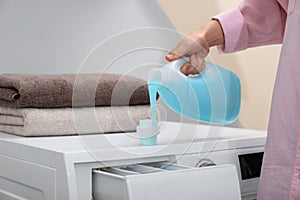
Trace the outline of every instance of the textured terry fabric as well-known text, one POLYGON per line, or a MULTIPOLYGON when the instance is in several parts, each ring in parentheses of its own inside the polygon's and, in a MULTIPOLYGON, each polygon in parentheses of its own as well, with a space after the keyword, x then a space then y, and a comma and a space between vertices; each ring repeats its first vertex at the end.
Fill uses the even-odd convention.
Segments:
POLYGON ((0 74, 0 106, 6 107, 23 108, 57 108, 77 106, 77 107, 92 106, 121 106, 134 105, 149 104, 148 90, 146 81, 138 78, 127 75, 113 74, 73 74, 51 75, 16 74, 0 74))
MULTIPOLYGON (((278 43, 282 42, 282 48, 274 90, 268 131, 268 135, 265 152, 259 188, 258 200, 300 200, 300 58, 299 54, 300 48, 300 2, 296 0, 244 0, 240 7, 216 16, 215 19, 219 20, 224 30, 225 40, 225 46, 219 47, 222 52, 232 52, 250 47, 278 43)), ((259 67, 257 69, 259 74, 259 67)))
POLYGON ((105 107, 96 107, 70 108, 59 108, 47 109, 27 108, 19 109, 4 107, 0 107, 0 131, 22 136, 47 136, 64 135, 87 134, 92 134, 114 132, 126 132, 135 131, 140 120, 146 119, 150 118, 149 113, 150 105, 141 105, 139 106, 127 106, 105 107))

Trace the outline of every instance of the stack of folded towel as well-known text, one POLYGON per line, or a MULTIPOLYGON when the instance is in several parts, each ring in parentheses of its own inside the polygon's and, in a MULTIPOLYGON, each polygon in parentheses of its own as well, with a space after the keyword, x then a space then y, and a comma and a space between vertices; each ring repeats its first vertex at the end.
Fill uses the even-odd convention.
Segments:
POLYGON ((46 75, 12 74, 2 74, 0 77, 0 131, 23 136, 43 136, 62 135, 89 134, 113 132, 125 132, 134 131, 139 121, 140 120, 149 118, 149 101, 148 90, 146 81, 128 75, 112 74, 86 74, 46 75))

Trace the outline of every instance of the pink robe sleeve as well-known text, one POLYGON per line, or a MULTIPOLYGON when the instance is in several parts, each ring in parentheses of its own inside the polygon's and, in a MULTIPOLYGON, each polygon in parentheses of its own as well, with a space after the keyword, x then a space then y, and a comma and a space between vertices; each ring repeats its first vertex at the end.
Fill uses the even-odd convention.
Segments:
POLYGON ((237 8, 232 9, 224 12, 212 18, 217 19, 220 23, 223 29, 225 40, 225 45, 219 47, 220 52, 228 53, 237 51, 252 47, 264 45, 283 43, 282 42, 285 28, 286 14, 285 10, 281 6, 276 0, 244 0, 241 5, 237 8))

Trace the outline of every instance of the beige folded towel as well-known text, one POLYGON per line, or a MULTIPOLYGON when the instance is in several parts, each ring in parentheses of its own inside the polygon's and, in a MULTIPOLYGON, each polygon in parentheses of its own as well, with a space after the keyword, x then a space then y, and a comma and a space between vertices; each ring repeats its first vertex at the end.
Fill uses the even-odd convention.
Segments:
POLYGON ((74 108, 46 109, 27 108, 19 109, 3 107, 0 107, 0 131, 22 136, 52 136, 65 135, 88 134, 92 134, 114 132, 126 132, 135 131, 140 120, 150 118, 149 113, 150 105, 140 105, 138 106, 127 106, 105 107, 90 107, 74 108))

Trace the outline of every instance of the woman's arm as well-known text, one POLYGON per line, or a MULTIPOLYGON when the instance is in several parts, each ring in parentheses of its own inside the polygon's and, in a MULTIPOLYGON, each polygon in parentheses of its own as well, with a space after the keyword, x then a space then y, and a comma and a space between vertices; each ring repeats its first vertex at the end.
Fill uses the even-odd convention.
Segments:
POLYGON ((204 60, 208 53, 211 46, 218 46, 220 51, 228 53, 237 51, 252 47, 271 44, 282 43, 285 27, 286 13, 285 11, 276 0, 244 0, 240 6, 213 17, 213 20, 184 39, 176 45, 166 57, 167 61, 172 61, 186 55, 191 56, 191 62, 184 65, 180 70, 185 74, 196 74, 200 72, 204 69, 204 60))
POLYGON ((285 11, 277 1, 278 0, 244 0, 240 6, 238 7, 222 13, 213 18, 216 19, 220 22, 223 30, 225 40, 225 44, 219 48, 222 52, 228 53, 246 49, 246 48, 260 46, 265 45, 282 43, 285 27, 286 15, 287 15, 285 11))

